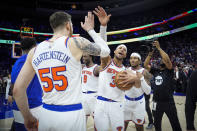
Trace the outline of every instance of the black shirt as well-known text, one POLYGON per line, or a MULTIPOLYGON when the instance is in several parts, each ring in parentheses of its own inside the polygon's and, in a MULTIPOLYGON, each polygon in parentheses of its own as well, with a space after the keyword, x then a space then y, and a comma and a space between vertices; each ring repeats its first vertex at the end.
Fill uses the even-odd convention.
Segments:
POLYGON ((151 85, 153 89, 153 101, 158 102, 167 102, 174 103, 173 95, 174 89, 174 81, 173 77, 174 75, 174 71, 172 68, 171 70, 167 69, 162 70, 155 68, 151 68, 151 71, 150 72, 153 76, 153 82, 151 84, 153 85, 151 85))

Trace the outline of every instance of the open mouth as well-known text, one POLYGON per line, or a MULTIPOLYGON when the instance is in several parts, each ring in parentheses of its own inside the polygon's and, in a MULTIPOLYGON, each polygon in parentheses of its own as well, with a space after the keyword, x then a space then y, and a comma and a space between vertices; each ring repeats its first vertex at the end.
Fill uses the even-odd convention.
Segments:
POLYGON ((117 53, 122 56, 123 56, 123 53, 121 52, 117 53))

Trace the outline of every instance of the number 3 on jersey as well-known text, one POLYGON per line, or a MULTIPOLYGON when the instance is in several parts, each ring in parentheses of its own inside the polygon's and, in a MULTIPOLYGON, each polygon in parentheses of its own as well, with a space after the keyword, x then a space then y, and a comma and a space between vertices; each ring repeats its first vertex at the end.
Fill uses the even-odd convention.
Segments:
POLYGON ((68 84, 67 77, 63 75, 57 75, 58 72, 61 72, 66 71, 66 66, 60 66, 62 67, 58 67, 46 68, 38 70, 40 78, 42 82, 46 82, 48 86, 47 87, 43 86, 43 90, 46 92, 51 92, 55 86, 55 88, 58 92, 59 91, 63 91, 67 88, 68 84), (47 76, 43 76, 43 74, 51 74, 52 76, 52 80, 51 78, 47 76), (62 81, 62 84, 53 84, 55 83, 52 83, 57 81, 62 81), (50 71, 51 69, 51 73, 50 71))
POLYGON ((114 88, 115 86, 116 88, 115 81, 115 76, 112 76, 112 83, 111 81, 110 86, 114 88))

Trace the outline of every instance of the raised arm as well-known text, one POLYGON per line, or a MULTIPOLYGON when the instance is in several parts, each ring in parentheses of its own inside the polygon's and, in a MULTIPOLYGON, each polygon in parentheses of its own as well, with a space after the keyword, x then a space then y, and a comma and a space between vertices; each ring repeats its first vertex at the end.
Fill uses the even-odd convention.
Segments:
POLYGON ((153 53, 153 51, 151 52, 149 52, 147 57, 146 58, 144 62, 144 68, 148 70, 149 72, 151 70, 151 66, 149 65, 151 57, 152 57, 153 53))
POLYGON ((165 64, 166 68, 171 69, 172 69, 172 64, 169 57, 167 53, 166 53, 162 50, 158 41, 155 41, 153 44, 157 49, 159 52, 162 58, 163 63, 165 64))
POLYGON ((91 55, 105 57, 109 55, 110 51, 110 50, 106 43, 94 30, 94 15, 90 12, 88 12, 88 16, 85 16, 85 23, 81 22, 81 27, 86 31, 87 31, 90 36, 91 36, 95 43, 92 43, 88 40, 82 37, 76 37, 72 38, 75 44, 82 52, 86 52, 91 55))
POLYGON ((96 9, 92 12, 98 17, 101 27, 100 25, 100 35, 104 40, 105 41, 107 42, 107 34, 106 29, 107 31, 107 25, 110 19, 111 15, 111 14, 108 15, 102 7, 98 6, 98 8, 94 8, 96 9))
MULTIPOLYGON (((101 25, 100 28, 100 36, 101 36, 103 40, 107 42, 107 25, 110 19, 111 15, 111 14, 108 15, 102 7, 98 6, 98 8, 95 8, 94 12, 93 10, 94 13, 98 18, 101 25)), ((112 58, 108 55, 107 57, 101 57, 101 67, 99 68, 103 69, 110 63, 111 59, 112 58)))

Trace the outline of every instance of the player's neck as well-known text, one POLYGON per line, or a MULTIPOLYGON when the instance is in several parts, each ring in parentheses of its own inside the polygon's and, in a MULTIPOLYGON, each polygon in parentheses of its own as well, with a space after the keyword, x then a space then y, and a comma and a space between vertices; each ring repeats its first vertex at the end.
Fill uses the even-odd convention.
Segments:
POLYGON ((141 68, 139 64, 138 66, 132 66, 131 68, 134 70, 139 70, 141 68))
POLYGON ((92 62, 88 63, 87 62, 86 67, 91 67, 95 64, 92 62))
POLYGON ((24 55, 28 54, 29 51, 22 51, 22 55, 24 55))
POLYGON ((115 57, 113 58, 114 64, 116 64, 118 66, 122 66, 122 64, 123 60, 120 60, 115 57))
POLYGON ((52 41, 58 38, 63 36, 67 36, 68 37, 69 36, 69 32, 66 30, 67 31, 63 30, 60 30, 62 31, 58 31, 54 32, 53 36, 50 40, 52 41))

